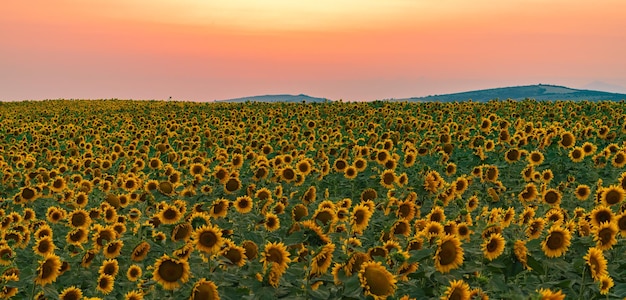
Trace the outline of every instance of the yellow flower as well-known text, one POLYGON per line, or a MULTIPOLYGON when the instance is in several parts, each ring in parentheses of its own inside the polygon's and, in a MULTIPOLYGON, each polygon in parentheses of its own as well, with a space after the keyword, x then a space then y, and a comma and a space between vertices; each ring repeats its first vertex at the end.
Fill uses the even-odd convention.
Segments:
POLYGON ((213 281, 209 281, 204 278, 202 278, 195 283, 193 287, 191 295, 189 300, 220 300, 220 297, 217 289, 218 289, 217 285, 213 281))
POLYGON ((602 250, 597 248, 593 247, 589 248, 587 254, 583 258, 585 259, 586 263, 589 267, 590 272, 593 279, 597 281, 603 276, 608 275, 607 261, 603 254, 602 250))
POLYGON ((559 257, 563 255, 568 249, 571 243, 571 235, 568 230, 557 225, 553 225, 549 230, 545 240, 542 243, 542 249, 546 256, 551 258, 555 257, 559 257))
POLYGON ((487 259, 492 260, 498 257, 503 253, 506 241, 500 233, 491 234, 482 244, 481 247, 483 253, 487 259))
POLYGON ((185 260, 179 260, 171 258, 164 254, 162 257, 158 259, 154 266, 153 279, 162 286, 165 290, 173 290, 179 287, 181 283, 183 284, 189 281, 190 271, 189 263, 185 260))
POLYGON ((110 275, 103 274, 99 276, 96 289, 102 293, 106 295, 112 292, 114 288, 114 277, 110 275))
POLYGON ((435 263, 435 267, 438 271, 442 273, 446 273, 453 269, 457 268, 463 264, 464 256, 464 251, 461 246, 461 242, 457 237, 450 235, 446 235, 442 237, 437 241, 438 247, 434 257, 435 263))
POLYGON ((36 272, 35 283, 44 286, 51 283, 55 282, 57 278, 61 273, 61 262, 59 257, 55 254, 49 253, 44 256, 43 260, 39 261, 39 265, 36 272))
POLYGON ((454 280, 450 282, 450 285, 440 299, 443 300, 450 300, 454 299, 463 300, 470 300, 470 289, 468 284, 462 280, 454 280))
POLYGON ((332 262, 333 254, 335 250, 335 246, 332 242, 323 246, 321 250, 312 258, 311 265, 311 272, 310 270, 311 275, 319 276, 326 273, 332 262))
POLYGON ((562 293, 561 289, 560 291, 554 292, 552 290, 543 288, 538 291, 541 296, 541 300, 564 300, 566 295, 562 293))
POLYGON ((594 235, 594 241, 596 241, 596 247, 604 251, 612 248, 617 242, 616 235, 618 231, 617 225, 613 222, 604 222, 593 231, 594 235))
POLYGON ((59 293, 59 299, 62 300, 78 300, 82 299, 83 295, 82 291, 81 289, 74 286, 70 286, 59 293))
POLYGON ((370 261, 362 263, 361 269, 358 274, 361 285, 363 287, 365 295, 370 295, 376 299, 385 299, 395 293, 396 287, 396 278, 379 262, 370 261))
POLYGON ((205 225, 195 230, 192 236, 194 242, 197 249, 206 253, 213 254, 218 253, 222 246, 224 242, 222 236, 222 232, 217 226, 213 225, 205 225))
POLYGON ((607 275, 602 275, 598 281, 599 282, 600 294, 605 295, 606 295, 609 293, 610 287, 611 289, 614 285, 614 282, 612 278, 611 277, 607 275))
POLYGON ((362 234, 367 227, 369 223, 370 219, 372 215, 372 212, 365 204, 361 203, 354 207, 352 212, 351 221, 352 231, 358 234, 362 234))

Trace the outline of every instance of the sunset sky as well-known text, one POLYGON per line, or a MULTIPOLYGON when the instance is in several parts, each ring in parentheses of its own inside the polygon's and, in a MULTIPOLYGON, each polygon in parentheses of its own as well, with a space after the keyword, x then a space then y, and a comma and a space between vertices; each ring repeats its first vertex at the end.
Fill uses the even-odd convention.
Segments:
POLYGON ((508 1, 476 0, 472 1, 450 0, 256 0, 19 0, 4 0, 0 8, 0 100, 31 100, 64 98, 99 99, 108 98, 131 99, 168 99, 203 101, 269 94, 303 94, 335 100, 358 101, 431 95, 478 89, 544 83, 579 88, 592 88, 604 84, 608 91, 626 92, 626 0, 512 0, 508 1))

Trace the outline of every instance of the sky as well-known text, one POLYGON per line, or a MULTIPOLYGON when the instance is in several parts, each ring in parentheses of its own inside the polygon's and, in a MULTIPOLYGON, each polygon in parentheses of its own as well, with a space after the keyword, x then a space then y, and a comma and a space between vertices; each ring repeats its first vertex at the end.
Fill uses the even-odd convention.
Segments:
POLYGON ((196 101, 209 101, 267 94, 302 94, 334 100, 357 101, 424 96, 480 89, 543 83, 626 93, 626 0, 511 0, 505 1, 483 0, 262 0, 3 0, 0 9, 0 101, 55 99, 169 99, 196 101))

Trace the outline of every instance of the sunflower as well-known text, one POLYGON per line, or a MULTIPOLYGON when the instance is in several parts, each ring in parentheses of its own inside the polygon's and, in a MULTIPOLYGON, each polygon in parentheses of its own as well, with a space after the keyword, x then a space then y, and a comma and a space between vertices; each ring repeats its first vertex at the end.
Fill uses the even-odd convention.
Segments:
POLYGON ((0 244, 0 265, 6 266, 10 265, 15 254, 10 246, 5 244, 0 244))
POLYGON ((142 300, 144 299, 144 295, 143 291, 139 290, 134 290, 127 292, 124 296, 124 300, 142 300))
POLYGON ((265 221, 264 225, 266 229, 267 230, 271 232, 271 231, 275 231, 280 228, 280 219, 274 214, 269 212, 265 214, 265 221))
POLYGON ((414 202, 409 199, 399 202, 398 207, 396 211, 396 215, 398 218, 410 221, 415 217, 417 210, 417 208, 414 202))
POLYGON ((200 227, 193 232, 192 237, 193 240, 197 249, 206 253, 213 254, 218 253, 222 246, 224 242, 221 229, 216 226, 212 225, 207 225, 200 227))
POLYGON ((221 198, 214 201, 209 211, 210 216, 214 218, 226 217, 226 216, 228 212, 229 204, 230 202, 225 199, 221 198))
POLYGON ((145 241, 143 241, 137 245, 133 250, 131 254, 131 260, 137 262, 141 261, 146 258, 147 255, 150 250, 151 247, 149 243, 145 241))
POLYGON ((97 285, 96 289, 101 292, 101 293, 106 295, 112 292, 114 288, 114 277, 110 275, 104 274, 103 274, 98 277, 97 285))
POLYGON ((611 159, 611 162, 612 166, 616 168, 624 168, 622 167, 626 166, 626 152, 623 150, 621 150, 614 154, 612 161, 611 159))
POLYGON ((105 260, 104 260, 98 272, 101 276, 103 274, 109 275, 115 278, 119 271, 119 264, 117 260, 115 259, 107 259, 105 260))
POLYGON ((589 248, 587 254, 583 258, 585 259, 586 263, 589 267, 590 272, 593 279, 597 281, 603 276, 608 275, 607 261, 603 254, 602 250, 597 248, 593 247, 589 248))
POLYGON ((569 151, 568 156, 572 162, 577 163, 578 163, 584 160, 585 156, 589 155, 591 154, 587 154, 582 147, 574 147, 569 151))
POLYGON ((539 151, 535 150, 535 151, 530 152, 528 156, 527 155, 528 163, 533 166, 537 166, 541 164, 544 160, 544 154, 539 151))
POLYGON ((159 212, 156 216, 162 224, 174 224, 178 222, 182 216, 182 215, 178 208, 174 205, 167 204, 163 204, 163 205, 159 212))
POLYGON ((57 176, 49 186, 50 190, 54 192, 59 193, 63 192, 67 187, 65 180, 62 176, 57 176))
POLYGON ((492 234, 481 244, 481 248, 485 257, 491 261, 492 260, 498 257, 503 253, 505 246, 505 240, 500 233, 495 233, 497 234, 492 234))
POLYGON ((511 163, 515 162, 519 160, 521 156, 521 152, 516 148, 512 148, 506 151, 504 158, 507 163, 511 163))
POLYGON ((235 203, 234 201, 234 206, 237 211, 238 212, 243 214, 248 213, 251 211, 253 207, 253 203, 252 198, 246 195, 238 197, 237 197, 235 203))
POLYGON ((446 273, 453 269, 457 268, 463 264, 464 255, 464 251, 461 246, 461 242, 457 237, 450 235, 446 235, 442 237, 436 242, 438 247, 434 257, 435 263, 435 267, 438 271, 442 273, 446 273))
POLYGON ((39 260, 39 265, 36 272, 35 283, 44 286, 51 283, 55 282, 57 278, 61 273, 61 262, 59 256, 52 254, 48 254, 43 257, 43 260, 39 260))
POLYGON ((603 223, 607 222, 608 223, 612 222, 614 218, 614 214, 610 208, 606 206, 602 205, 598 205, 593 209, 589 215, 591 224, 592 224, 594 228, 598 227, 603 223))
POLYGON ((426 175, 424 181, 424 189, 429 192, 432 193, 437 193, 438 190, 443 187, 444 183, 443 179, 439 173, 433 170, 430 170, 426 175))
POLYGON ((36 200, 38 196, 38 192, 35 188, 28 186, 21 188, 19 194, 22 200, 31 202, 36 200))
POLYGON ((104 247, 103 253, 105 257, 110 259, 115 258, 119 256, 121 252, 121 250, 124 244, 122 240, 117 240, 109 243, 104 247))
POLYGON ((385 299, 395 293, 396 287, 396 280, 392 273, 391 273, 379 262, 369 261, 371 262, 364 262, 358 274, 360 282, 366 296, 370 295, 376 299, 385 299))
POLYGON ((98 253, 95 249, 91 249, 87 251, 86 251, 81 260, 81 266, 85 268, 89 268, 89 267, 94 259, 95 259, 97 253, 98 253))
POLYGON ((172 196, 175 192, 175 188, 174 184, 169 181, 162 181, 158 183, 157 190, 162 194, 166 196, 172 196))
POLYGON ((358 171, 356 167, 351 165, 351 166, 346 167, 344 170, 344 177, 347 179, 353 179, 357 177, 358 173, 358 171))
POLYGON ((590 187, 588 185, 582 184, 577 186, 575 191, 574 193, 577 199, 583 201, 587 199, 591 193, 590 187))
POLYGON ((361 203, 353 208, 350 224, 351 224, 353 233, 362 234, 367 227, 369 223, 370 219, 372 215, 372 211, 365 204, 361 203))
POLYGON ((220 300, 220 297, 217 289, 218 289, 217 285, 213 281, 209 281, 204 278, 202 278, 195 283, 193 287, 191 295, 189 300, 220 300))
POLYGON ((334 209, 328 208, 322 208, 317 210, 314 214, 312 219, 321 224, 325 226, 325 225, 329 224, 333 224, 337 221, 337 217, 335 213, 334 209))
POLYGON ((462 280, 454 280, 450 282, 450 285, 440 299, 443 300, 459 299, 460 300, 470 300, 470 289, 468 284, 462 280))
POLYGON ((530 240, 538 238, 541 234, 544 228, 545 224, 545 220, 542 218, 532 218, 529 223, 528 226, 525 231, 526 235, 530 240))
POLYGON ((173 290, 179 287, 181 283, 184 284, 189 280, 190 270, 189 263, 185 260, 179 260, 171 258, 166 255, 164 255, 157 260, 154 266, 153 279, 158 283, 166 290, 173 290))
POLYGON ((182 241, 187 241, 190 237, 193 230, 191 223, 187 222, 183 223, 180 223, 176 225, 172 231, 171 239, 175 242, 182 241))
POLYGON ((222 249, 221 255, 230 261, 231 264, 236 265, 240 267, 244 266, 246 262, 246 249, 243 247, 232 244, 227 247, 223 250, 222 249))
POLYGON ((571 243, 571 234, 568 230, 557 225, 553 225, 549 230, 547 235, 545 239, 542 243, 542 249, 546 256, 551 258, 558 257, 562 256, 568 249, 571 243))
POLYGON ((614 286, 614 282, 612 278, 610 276, 606 275, 603 276, 602 275, 598 281, 598 285, 600 290, 600 294, 604 295, 608 295, 610 289, 614 286))
POLYGON ((601 193, 600 199, 602 203, 608 206, 614 205, 619 203, 623 201, 626 197, 626 192, 621 186, 617 185, 612 185, 601 189, 600 193, 601 193))
POLYGON ((397 183, 397 178, 394 172, 394 170, 387 169, 382 172, 380 176, 380 181, 379 181, 382 186, 388 189, 390 189, 394 188, 394 183, 397 183))
POLYGON ((431 222, 436 222, 441 223, 445 222, 446 218, 445 214, 444 209, 439 206, 434 206, 426 217, 427 220, 431 222))
POLYGON ((559 146, 563 147, 564 148, 570 148, 574 146, 576 142, 575 136, 572 133, 568 132, 563 132, 560 136, 560 141, 558 142, 559 146))
POLYGON ((547 204, 548 204, 552 207, 557 207, 560 205, 562 197, 561 193, 556 189, 552 188, 551 189, 547 189, 542 195, 542 201, 547 204))
POLYGON ((332 262, 333 254, 335 250, 335 244, 330 243, 323 246, 321 250, 312 258, 311 263, 311 269, 310 274, 313 276, 320 276, 325 273, 326 273, 332 262))
POLYGON ((527 263, 528 250, 526 246, 526 242, 521 240, 516 240, 514 244, 514 254, 518 261, 523 265, 526 270, 531 270, 527 263))
POLYGON ((44 257, 49 254, 53 254, 56 247, 51 237, 49 236, 45 236, 44 238, 38 239, 33 247, 34 252, 39 255, 44 257))
POLYGON ((279 271, 283 272, 287 269, 288 265, 291 261, 289 257, 289 253, 286 249, 285 245, 281 242, 268 242, 265 246, 264 250, 261 254, 260 262, 262 262, 265 270, 271 265, 276 265, 279 271))
POLYGON ((394 236, 399 235, 403 235, 407 238, 411 233, 411 226, 407 220, 401 219, 395 222, 392 226, 391 230, 391 234, 394 236))
POLYGON ((594 241, 596 241, 596 247, 602 251, 610 249, 617 243, 616 236, 618 229, 617 225, 613 222, 604 222, 593 231, 594 235, 594 241))
POLYGON ((62 300, 78 300, 82 299, 83 295, 82 291, 81 289, 74 286, 70 286, 59 293, 59 299, 62 300))
POLYGON ((476 209, 478 207, 479 201, 478 197, 474 195, 469 198, 466 203, 466 209, 471 212, 472 211, 476 209))
POLYGON ((89 218, 89 213, 83 209, 78 208, 80 209, 76 209, 69 214, 67 218, 69 224, 74 228, 88 228, 92 221, 90 217, 89 218))
POLYGON ((136 282, 142 275, 142 269, 139 265, 133 264, 128 269, 126 273, 127 279, 132 282, 136 282))
POLYGON ((246 240, 242 242, 242 246, 245 250, 245 255, 248 260, 252 260, 256 258, 258 254, 258 247, 255 242, 248 240, 246 240))
POLYGON ((562 293, 561 289, 560 291, 554 292, 552 290, 543 288, 537 291, 541 295, 541 300, 564 300, 566 295, 562 293))

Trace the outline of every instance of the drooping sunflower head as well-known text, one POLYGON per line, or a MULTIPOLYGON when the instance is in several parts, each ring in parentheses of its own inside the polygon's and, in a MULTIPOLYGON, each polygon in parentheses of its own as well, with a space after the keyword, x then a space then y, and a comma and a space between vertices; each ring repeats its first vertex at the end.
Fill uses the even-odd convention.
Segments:
POLYGON ((583 257, 585 260, 590 272, 593 279, 597 281, 603 276, 608 275, 607 261, 603 254, 602 250, 592 247, 588 249, 587 254, 583 257))

